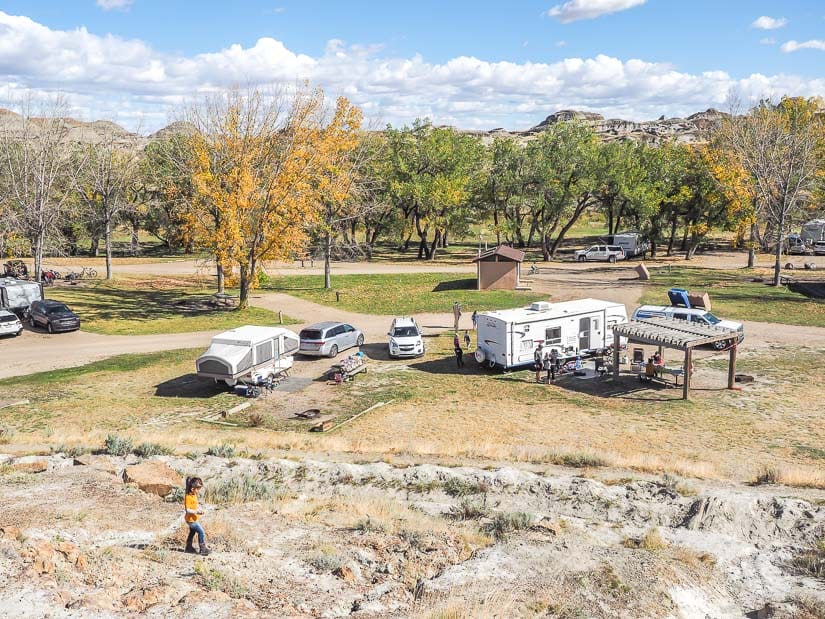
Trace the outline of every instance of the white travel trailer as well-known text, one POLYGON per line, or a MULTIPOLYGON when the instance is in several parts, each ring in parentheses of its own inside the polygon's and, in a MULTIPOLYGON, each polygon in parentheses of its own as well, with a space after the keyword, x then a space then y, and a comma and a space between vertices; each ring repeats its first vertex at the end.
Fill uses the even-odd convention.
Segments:
POLYGON ((257 383, 288 369, 293 366, 293 355, 299 348, 299 336, 288 329, 276 327, 252 326, 246 325, 214 336, 207 351, 196 360, 197 376, 222 380, 231 387, 240 382, 248 382, 257 383))
POLYGON ((40 283, 11 278, 0 278, 0 309, 6 309, 20 315, 24 314, 32 303, 43 299, 43 289, 40 283))
POLYGON ((815 219, 802 225, 800 236, 805 244, 812 245, 819 241, 825 240, 825 219, 815 219))
POLYGON ((612 243, 624 249, 626 258, 641 256, 645 256, 650 249, 650 243, 638 232, 628 231, 613 235, 612 243))
POLYGON ((558 303, 536 302, 525 308, 486 312, 478 314, 476 361, 490 368, 499 367, 506 369, 527 365, 534 362, 534 352, 540 342, 548 350, 556 349, 561 360, 572 358, 578 355, 589 355, 607 349, 613 342, 612 326, 627 322, 627 313, 624 305, 595 299, 584 299, 558 303))

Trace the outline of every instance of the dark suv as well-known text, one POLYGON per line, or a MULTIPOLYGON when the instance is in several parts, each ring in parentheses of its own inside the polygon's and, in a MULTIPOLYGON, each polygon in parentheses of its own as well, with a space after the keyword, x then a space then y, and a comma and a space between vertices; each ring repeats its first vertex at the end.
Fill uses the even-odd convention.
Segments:
POLYGON ((78 330, 80 327, 80 318, 64 304, 60 302, 51 300, 34 301, 29 308, 28 313, 28 320, 31 327, 34 328, 40 326, 44 328, 50 333, 78 330))

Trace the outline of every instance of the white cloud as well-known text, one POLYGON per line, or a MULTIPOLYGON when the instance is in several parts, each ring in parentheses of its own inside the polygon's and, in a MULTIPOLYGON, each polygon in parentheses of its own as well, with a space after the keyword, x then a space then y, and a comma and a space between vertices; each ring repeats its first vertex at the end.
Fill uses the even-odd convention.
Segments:
POLYGON ((124 9, 128 8, 132 4, 134 0, 96 0, 97 6, 105 10, 120 9, 124 9))
POLYGON ((554 17, 562 23, 568 23, 580 20, 593 19, 604 15, 622 11, 644 4, 647 0, 570 0, 562 4, 553 6, 547 13, 549 16, 554 17))
POLYGON ((772 37, 767 37, 760 39, 759 43, 765 45, 773 45, 776 43, 776 39, 772 37))
POLYGON ((766 30, 770 30, 782 28, 789 22, 785 17, 776 18, 765 16, 761 16, 753 21, 751 25, 753 28, 766 30))
POLYGON ((798 42, 794 40, 791 40, 785 43, 781 47, 781 51, 786 53, 793 52, 803 49, 813 49, 825 51, 825 40, 818 40, 814 39, 803 42, 798 42))
POLYGON ((567 41, 563 40, 558 40, 560 41, 556 41, 555 46, 560 48, 563 47, 567 46, 567 41))
POLYGON ((784 74, 766 77, 760 74, 736 77, 722 71, 684 73, 668 64, 634 59, 624 60, 604 55, 587 58, 568 58, 552 63, 489 61, 464 55, 436 64, 420 56, 390 57, 378 46, 352 46, 333 40, 320 55, 312 56, 296 53, 274 38, 262 38, 249 48, 237 45, 197 55, 164 54, 143 41, 90 33, 87 29, 53 30, 26 17, 10 16, 0 11, 0 80, 8 85, 0 91, 0 107, 9 107, 9 101, 29 89, 37 94, 60 91, 68 95, 78 117, 87 120, 107 118, 133 128, 141 124, 144 130, 154 131, 166 124, 178 105, 195 95, 237 83, 268 87, 291 87, 304 79, 324 87, 331 96, 344 95, 363 107, 371 122, 403 124, 427 115, 436 123, 471 128, 528 128, 558 109, 582 109, 630 119, 683 116, 711 106, 724 107, 729 90, 738 90, 744 99, 783 95, 825 96, 825 78, 810 79, 784 74))

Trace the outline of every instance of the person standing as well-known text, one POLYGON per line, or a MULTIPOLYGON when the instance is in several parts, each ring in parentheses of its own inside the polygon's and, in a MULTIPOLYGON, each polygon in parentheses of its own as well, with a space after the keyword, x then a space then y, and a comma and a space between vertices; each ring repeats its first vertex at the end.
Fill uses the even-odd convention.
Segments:
POLYGON ((471 337, 469 334, 468 330, 465 330, 464 332, 463 341, 464 339, 465 348, 469 350, 471 343, 471 337))
POLYGON ((457 331, 459 330, 460 319, 462 314, 461 311, 461 304, 457 301, 453 303, 454 325, 454 330, 457 331))
POLYGON ((554 381, 556 374, 560 372, 560 358, 558 350, 556 348, 552 348, 551 353, 552 377, 554 381))
POLYGON ((463 350, 462 350, 458 332, 456 331, 454 335, 454 339, 453 342, 454 346, 454 350, 456 358, 457 368, 464 368, 463 355, 463 350))
POLYGON ((553 368, 553 363, 551 353, 547 352, 544 356, 543 361, 543 368, 546 372, 545 383, 550 384, 551 380, 555 381, 555 372, 553 368))
POLYGON ((473 330, 477 330, 478 318, 478 311, 474 310, 471 317, 473 330))
POLYGON ((535 378, 537 383, 541 383, 541 374, 543 367, 543 343, 539 342, 538 346, 534 353, 534 369, 536 374, 535 378))

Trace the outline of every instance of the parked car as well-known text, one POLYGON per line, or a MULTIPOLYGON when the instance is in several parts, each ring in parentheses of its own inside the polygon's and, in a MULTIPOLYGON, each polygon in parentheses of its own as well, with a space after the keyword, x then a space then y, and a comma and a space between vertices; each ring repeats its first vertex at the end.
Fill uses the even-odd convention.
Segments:
POLYGON ((805 242, 800 235, 792 234, 787 237, 786 246, 787 248, 786 253, 790 255, 803 255, 807 253, 809 247, 805 242))
POLYGON ((625 258, 625 252, 623 248, 617 245, 595 245, 585 250, 579 250, 575 252, 575 259, 580 262, 591 261, 607 261, 612 263, 625 258))
POLYGON ((39 326, 44 328, 50 333, 78 330, 80 327, 80 318, 63 303, 52 300, 40 300, 31 304, 28 311, 28 320, 31 327, 35 328, 39 326))
POLYGON ((0 310, 0 336, 10 335, 19 336, 23 329, 22 323, 15 313, 5 310, 0 310))
POLYGON ((407 357, 417 357, 423 355, 425 351, 424 343, 421 331, 413 317, 397 317, 393 321, 390 329, 388 333, 389 338, 388 349, 390 358, 407 357))
MULTIPOLYGON (((744 325, 736 321, 721 319, 705 309, 670 306, 662 306, 644 305, 639 307, 633 312, 632 319, 637 320, 653 317, 665 317, 694 322, 698 324, 715 326, 728 329, 738 333, 737 341, 741 343, 744 339, 744 325)), ((714 349, 724 349, 727 344, 724 340, 713 344, 714 349)))
POLYGON ((825 241, 819 241, 813 244, 813 251, 815 255, 825 255, 825 241))
POLYGON ((364 342, 364 336, 362 332, 349 324, 337 322, 321 322, 310 326, 302 330, 299 335, 300 340, 299 353, 304 355, 336 357, 340 352, 349 348, 362 346, 364 342))

